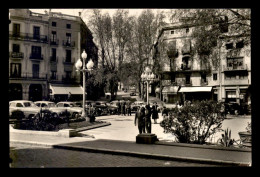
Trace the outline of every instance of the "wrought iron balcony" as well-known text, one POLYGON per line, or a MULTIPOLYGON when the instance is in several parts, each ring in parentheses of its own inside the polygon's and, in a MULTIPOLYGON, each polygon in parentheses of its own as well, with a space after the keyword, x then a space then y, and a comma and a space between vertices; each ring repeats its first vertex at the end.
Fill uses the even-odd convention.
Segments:
POLYGON ((201 86, 205 86, 208 85, 208 80, 205 81, 204 79, 201 79, 201 86))
POLYGON ((48 43, 47 36, 48 35, 37 35, 29 33, 25 33, 17 32, 9 31, 9 38, 11 38, 15 40, 20 40, 31 41, 35 42, 48 43))
POLYGON ((76 77, 69 77, 63 76, 62 79, 63 82, 76 82, 76 77))
POLYGON ((74 62, 74 58, 64 58, 63 60, 63 64, 72 65, 74 64, 73 60, 74 62))
POLYGON ((30 56, 30 59, 37 60, 43 60, 43 55, 39 54, 34 54, 33 52, 30 56))
POLYGON ((181 79, 183 80, 179 80, 177 83, 178 85, 183 86, 192 86, 192 80, 189 80, 189 81, 185 79, 181 79))
POLYGON ((57 39, 53 40, 55 39, 50 39, 50 45, 57 45, 55 46, 59 45, 59 40, 57 39))
POLYGON ((231 49, 227 51, 227 58, 234 58, 243 57, 243 53, 242 53, 240 48, 236 49, 231 49))
POLYGON ((247 64, 242 65, 244 64, 240 65, 236 65, 228 66, 223 65, 223 71, 241 71, 248 70, 247 64))
POLYGON ((63 40, 63 46, 68 47, 75 47, 75 41, 71 41, 63 40))
POLYGON ((24 58, 24 53, 20 52, 10 52, 9 55, 9 57, 14 58, 20 59, 24 58))
POLYGON ((57 62, 58 61, 58 57, 54 56, 50 56, 50 62, 57 62))
POLYGON ((10 73, 9 77, 11 78, 22 79, 38 79, 45 80, 49 77, 47 76, 49 75, 37 72, 33 72, 35 73, 24 73, 15 75, 11 73, 10 73))

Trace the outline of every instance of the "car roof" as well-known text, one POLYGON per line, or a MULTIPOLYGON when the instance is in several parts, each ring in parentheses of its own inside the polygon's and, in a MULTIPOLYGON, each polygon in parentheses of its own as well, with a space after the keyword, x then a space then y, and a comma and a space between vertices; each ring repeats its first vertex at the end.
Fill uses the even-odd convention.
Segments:
POLYGON ((61 103, 70 103, 68 104, 73 103, 75 102, 63 101, 61 102, 59 102, 56 104, 61 103))
POLYGON ((14 101, 10 101, 9 103, 18 102, 33 102, 29 100, 12 100, 14 101))
POLYGON ((55 102, 47 101, 36 101, 33 103, 53 103, 55 102))

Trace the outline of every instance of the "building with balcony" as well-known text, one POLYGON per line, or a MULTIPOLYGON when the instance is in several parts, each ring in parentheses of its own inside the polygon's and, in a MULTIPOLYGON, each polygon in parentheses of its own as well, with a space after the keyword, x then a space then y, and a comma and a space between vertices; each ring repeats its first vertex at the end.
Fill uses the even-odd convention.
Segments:
MULTIPOLYGON (((34 13, 27 9, 10 9, 10 16, 11 22, 9 25, 9 97, 10 100, 18 99, 31 100, 33 101, 52 98, 56 98, 63 101, 69 93, 59 93, 59 89, 54 88, 78 87, 82 89, 81 85, 82 79, 80 73, 76 72, 74 64, 78 58, 81 58, 81 54, 85 49, 89 59, 91 56, 93 61, 97 63, 97 47, 95 46, 91 32, 83 21, 80 16, 73 16, 49 11, 45 11, 45 14, 34 13), (82 30, 83 27, 88 30, 82 30), (87 40, 92 42, 86 42, 87 40)), ((81 93, 77 92, 71 94, 79 98, 82 96, 83 89, 81 93)))
POLYGON ((198 52, 193 50, 194 41, 190 35, 196 26, 197 25, 178 22, 174 24, 169 24, 160 28, 158 32, 158 38, 153 49, 151 63, 163 63, 164 65, 158 74, 160 79, 159 83, 152 86, 156 96, 166 103, 175 103, 179 101, 183 103, 186 100, 194 101, 199 100, 212 100, 229 102, 232 101, 239 103, 245 102, 250 103, 251 65, 250 47, 243 45, 243 41, 235 37, 234 41, 228 39, 228 36, 223 37, 227 30, 223 32, 222 38, 227 38, 220 48, 215 49, 219 50, 220 64, 218 68, 213 67, 211 61, 205 62, 199 58, 198 52))

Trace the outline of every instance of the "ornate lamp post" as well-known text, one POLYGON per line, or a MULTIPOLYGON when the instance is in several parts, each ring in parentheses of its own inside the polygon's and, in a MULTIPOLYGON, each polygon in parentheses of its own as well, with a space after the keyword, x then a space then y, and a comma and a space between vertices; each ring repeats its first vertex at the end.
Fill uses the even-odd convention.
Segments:
POLYGON ((149 104, 149 84, 153 81, 155 80, 155 76, 152 72, 150 68, 147 66, 141 76, 142 81, 146 82, 147 84, 147 104, 149 104))
POLYGON ((84 49, 81 55, 83 61, 83 65, 80 58, 79 60, 78 58, 78 60, 75 65, 75 66, 77 70, 75 71, 77 71, 83 72, 83 108, 82 117, 85 117, 85 92, 86 88, 85 84, 86 84, 85 82, 86 72, 91 72, 89 71, 93 70, 94 63, 93 63, 92 59, 89 60, 87 64, 88 65, 85 65, 85 61, 87 57, 87 54, 84 49))

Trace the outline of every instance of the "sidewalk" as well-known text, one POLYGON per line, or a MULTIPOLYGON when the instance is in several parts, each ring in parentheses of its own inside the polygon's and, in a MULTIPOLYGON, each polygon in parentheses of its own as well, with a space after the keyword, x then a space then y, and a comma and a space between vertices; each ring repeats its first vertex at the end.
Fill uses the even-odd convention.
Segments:
POLYGON ((180 161, 221 165, 228 166, 251 166, 251 151, 246 149, 238 150, 230 150, 226 148, 207 148, 203 145, 193 145, 174 143, 168 143, 158 142, 155 144, 137 144, 131 141, 124 141, 96 139, 89 137, 82 137, 64 138, 60 137, 38 136, 19 134, 10 132, 10 144, 15 143, 20 143, 37 145, 42 146, 47 146, 55 148, 83 151, 101 153, 113 154, 129 156, 141 157, 157 159, 164 159, 171 160, 180 161))

